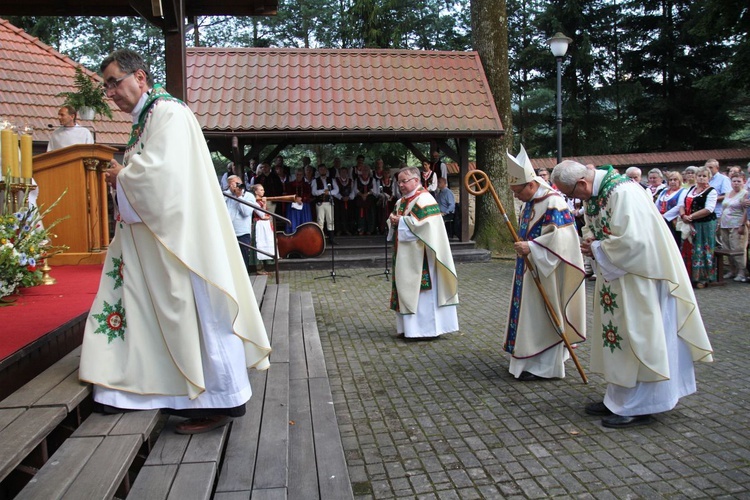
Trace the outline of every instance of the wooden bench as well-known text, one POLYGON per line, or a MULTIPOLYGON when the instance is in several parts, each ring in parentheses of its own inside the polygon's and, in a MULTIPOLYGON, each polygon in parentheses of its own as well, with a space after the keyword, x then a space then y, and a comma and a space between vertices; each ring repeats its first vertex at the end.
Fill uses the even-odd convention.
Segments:
POLYGON ((81 405, 91 393, 90 385, 78 381, 79 349, 73 352, 0 403, 0 472, 5 476, 21 468, 33 476, 15 498, 87 498, 188 498, 192 499, 291 498, 351 499, 353 495, 335 414, 310 293, 290 293, 288 284, 266 286, 267 276, 259 276, 252 281, 272 346, 271 367, 268 371, 249 371, 254 394, 247 406, 247 414, 228 425, 205 434, 186 436, 173 433, 178 418, 161 416, 158 410, 134 412, 114 415, 86 414, 81 405), (57 446, 46 447, 49 437, 64 425, 66 429, 57 446), (149 439, 162 422, 163 429, 152 450, 149 439), (33 464, 26 464, 31 450, 44 450, 33 464), (138 472, 131 489, 134 468, 138 472), (140 467, 139 456, 144 456, 145 463, 140 467))
POLYGON ((267 285, 261 301, 261 312, 273 349, 270 369, 266 371, 250 370, 249 374, 253 393, 243 417, 234 419, 230 425, 202 435, 183 436, 173 433, 174 422, 170 419, 135 481, 128 498, 186 498, 227 500, 291 498, 352 499, 353 495, 335 414, 310 293, 290 293, 289 285, 267 285))
POLYGON ((113 498, 116 494, 125 495, 130 488, 129 470, 142 446, 148 453, 150 436, 159 419, 160 410, 149 410, 110 415, 91 414, 59 448, 19 494, 15 499, 83 499, 92 500, 113 498))
POLYGON ((284 285, 278 285, 275 295, 271 286, 267 291, 262 310, 265 320, 274 311, 273 326, 270 333, 272 344, 271 369, 265 374, 253 374, 258 385, 253 385, 255 393, 248 406, 248 414, 234 423, 214 498, 224 500, 244 498, 296 498, 349 499, 353 496, 316 323, 311 293, 289 293, 284 285), (288 322, 278 313, 288 311, 288 322))
POLYGON ((0 402, 0 481, 15 471, 32 476, 48 459, 50 454, 57 446, 82 421, 78 406, 91 392, 91 387, 78 381, 77 373, 81 348, 77 348, 22 387, 0 402), (67 428, 61 428, 64 420, 67 428))
POLYGON ((0 403, 0 478, 5 478, 13 473, 18 477, 9 478, 8 495, 12 495, 25 484, 16 498, 111 498, 117 490, 127 491, 129 484, 127 473, 139 449, 146 442, 158 419, 159 411, 137 412, 115 415, 86 415, 81 406, 91 393, 91 385, 78 380, 80 346, 12 394, 0 403))
POLYGON ((230 426, 224 426, 206 433, 194 435, 181 435, 174 432, 175 424, 182 420, 171 416, 148 456, 144 465, 140 470, 128 497, 135 499, 147 498, 152 499, 166 498, 175 499, 211 499, 216 476, 230 426))

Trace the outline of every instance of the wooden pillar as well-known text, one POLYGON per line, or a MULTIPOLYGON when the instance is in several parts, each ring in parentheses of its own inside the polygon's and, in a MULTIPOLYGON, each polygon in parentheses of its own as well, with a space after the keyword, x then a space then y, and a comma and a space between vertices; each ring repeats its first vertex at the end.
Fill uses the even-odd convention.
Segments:
MULTIPOLYGON (((88 252, 94 252, 102 250, 103 246, 101 238, 101 230, 100 221, 102 220, 101 203, 101 196, 102 190, 100 184, 100 175, 98 171, 99 160, 95 158, 84 158, 83 160, 86 190, 86 194, 88 205, 86 226, 88 230, 88 252)), ((105 216, 106 221, 106 212, 104 212, 105 216)))
POLYGON ((460 241, 465 242, 469 242, 469 194, 465 186, 464 179, 468 173, 469 157, 469 139, 457 139, 458 152, 459 158, 458 158, 460 177, 460 184, 459 188, 461 211, 460 215, 461 227, 460 241))
POLYGON ((166 87, 169 93, 175 97, 187 102, 186 63, 186 52, 184 39, 185 35, 185 0, 171 0, 171 9, 165 8, 164 16, 165 24, 163 30, 165 38, 166 87))

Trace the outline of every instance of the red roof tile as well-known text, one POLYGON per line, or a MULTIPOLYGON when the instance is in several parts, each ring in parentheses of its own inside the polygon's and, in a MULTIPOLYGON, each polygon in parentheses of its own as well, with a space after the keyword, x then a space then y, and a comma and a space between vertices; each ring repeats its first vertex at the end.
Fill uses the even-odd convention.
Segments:
MULTIPOLYGON (((610 164, 616 167, 624 167, 637 166, 643 168, 666 167, 685 167, 690 165, 701 166, 709 159, 716 159, 723 165, 734 163, 745 164, 750 158, 750 149, 745 147, 740 149, 728 149, 693 151, 663 152, 648 153, 618 154, 591 156, 565 157, 566 160, 573 160, 583 164, 605 165, 610 164)), ((557 163, 556 158, 531 158, 534 169, 545 167, 551 170, 557 163)))
MULTIPOLYGON (((47 143, 51 133, 58 126, 57 113, 64 99, 56 96, 59 92, 74 91, 73 80, 77 63, 4 20, 0 18, 0 97, 0 119, 9 121, 16 126, 34 126, 34 141, 47 143)), ((96 121, 78 120, 81 125, 95 128, 97 143, 116 146, 126 144, 131 128, 131 116, 113 107, 114 120, 98 117, 96 121)), ((98 76, 84 68, 85 72, 96 79, 101 80, 98 76)))
POLYGON ((502 127, 477 52, 457 52, 386 50, 324 50, 236 48, 193 48, 187 50, 188 100, 207 136, 224 134, 265 136, 278 139, 296 135, 300 142, 318 142, 332 140, 370 139, 374 140, 461 137, 495 137, 501 135, 502 127))
MULTIPOLYGON (((568 157, 563 159, 576 161, 585 164, 603 165, 610 164, 621 169, 632 166, 637 166, 644 170, 657 167, 676 168, 682 168, 690 165, 701 166, 709 159, 717 159, 722 166, 736 164, 745 167, 750 159, 750 148, 742 148, 740 149, 731 149, 669 152, 649 153, 619 154, 592 156, 568 157)), ((533 168, 538 169, 543 167, 552 170, 557 163, 556 158, 531 158, 533 168)), ((459 168, 457 163, 446 163, 449 174, 459 174, 459 168)), ((468 166, 469 171, 474 170, 476 166, 475 162, 471 161, 468 166)))

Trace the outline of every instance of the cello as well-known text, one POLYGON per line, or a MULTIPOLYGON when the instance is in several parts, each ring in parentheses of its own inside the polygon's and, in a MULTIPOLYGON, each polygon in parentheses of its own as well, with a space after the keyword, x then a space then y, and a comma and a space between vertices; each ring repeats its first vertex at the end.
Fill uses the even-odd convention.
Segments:
POLYGON ((324 253, 325 249, 325 239, 323 231, 317 223, 313 222, 308 222, 300 224, 292 234, 286 234, 280 231, 276 231, 278 254, 280 258, 287 258, 292 255, 310 258, 318 257, 324 253))

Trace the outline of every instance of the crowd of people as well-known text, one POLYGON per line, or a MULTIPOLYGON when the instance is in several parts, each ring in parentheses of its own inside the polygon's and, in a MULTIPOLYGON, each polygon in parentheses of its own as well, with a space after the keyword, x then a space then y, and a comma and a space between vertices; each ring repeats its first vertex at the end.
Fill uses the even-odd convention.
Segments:
MULTIPOLYGON (((680 251, 694 288, 702 289, 722 279, 732 279, 738 282, 748 282, 747 255, 748 208, 750 204, 749 191, 750 181, 739 166, 730 166, 724 174, 717 160, 709 159, 704 166, 688 166, 682 174, 677 171, 662 172, 656 168, 649 171, 647 184, 643 186, 652 196, 680 251), (723 276, 717 277, 718 264, 716 250, 728 256, 729 266, 723 276)), ((637 181, 640 177, 640 171, 632 166, 625 174, 637 181)))
MULTIPOLYGON (((273 222, 269 214, 281 210, 295 227, 314 219, 329 232, 373 234, 387 230, 394 258, 390 307, 396 314, 396 331, 406 339, 431 339, 458 330, 458 280, 443 217, 456 202, 447 193, 447 170, 437 154, 420 168, 399 168, 395 179, 380 159, 372 170, 360 155, 351 170, 335 159, 330 169, 323 163, 314 168, 307 157, 292 176, 279 155, 272 166, 251 162, 246 179, 230 168, 220 181, 226 197, 212 188, 213 164, 199 125, 190 109, 154 81, 141 55, 129 50, 117 50, 100 63, 106 94, 136 122, 122 164, 113 159, 104 175, 115 200, 116 233, 108 249, 99 289, 86 322, 79 373, 81 380, 94 384, 95 410, 104 414, 156 408, 184 418, 174 430, 185 435, 207 432, 244 413, 252 393, 247 369, 269 369, 270 344, 247 272, 237 272, 250 264, 249 242, 260 250, 255 257, 272 258, 273 222), (193 192, 202 203, 180 193, 193 192)), ((711 362, 712 350, 690 282, 698 289, 715 278, 713 245, 718 237, 734 260, 727 275, 746 282, 748 187, 740 169, 723 176, 715 159, 689 172, 693 182, 683 186, 679 173, 650 170, 646 187, 639 185, 640 171, 630 169, 625 177, 610 166, 595 168, 570 161, 561 162, 552 172, 534 172, 524 150, 509 162, 511 192, 524 204, 514 250, 518 255, 504 347, 513 357, 508 370, 521 382, 563 377, 566 358, 577 360, 572 343, 586 339, 585 256, 597 274, 593 306, 591 370, 602 374, 608 386, 602 400, 585 406, 586 413, 600 416, 605 427, 622 428, 654 422, 651 414, 672 410, 680 398, 696 392, 694 362, 711 362), (586 225, 578 234, 575 221, 583 216, 586 225), (679 263, 681 250, 688 267, 679 263)))
MULTIPOLYGON (((223 191, 238 197, 262 201, 266 210, 288 218, 292 222, 282 228, 286 234, 293 234, 299 225, 310 222, 316 222, 331 240, 338 235, 386 235, 388 217, 392 213, 399 196, 396 175, 406 165, 400 165, 398 170, 392 169, 379 157, 372 168, 367 164, 363 155, 357 156, 355 164, 350 167, 343 166, 340 158, 334 158, 331 166, 321 163, 314 167, 309 157, 304 157, 300 166, 294 169, 285 164, 285 157, 278 155, 271 164, 251 160, 246 170, 243 183, 238 169, 230 162, 219 182, 223 191), (259 197, 256 191, 258 186, 262 186, 264 194, 259 197)), ((454 195, 448 187, 447 169, 438 152, 433 152, 431 162, 425 161, 419 177, 420 185, 439 200, 441 212, 451 233, 456 207, 454 195)), ((267 214, 244 217, 271 226, 273 222, 267 214)), ((249 255, 246 260, 251 270, 254 264, 254 255, 249 255)), ((244 225, 237 234, 238 238, 246 237, 244 225)), ((266 255, 258 254, 255 261, 264 259, 266 255)), ((237 213, 237 208, 231 204, 229 210, 237 213)), ((254 234, 251 224, 249 235, 254 234)))
MULTIPOLYGON (((722 255, 727 255, 728 267, 721 278, 746 283, 750 283, 750 272, 747 255, 750 208, 750 163, 745 174, 740 166, 729 166, 723 174, 716 159, 708 159, 703 166, 690 166, 681 171, 663 171, 658 168, 652 168, 647 172, 646 182, 642 182, 642 170, 634 165, 626 169, 624 174, 645 190, 651 197, 669 230, 680 252, 694 288, 702 289, 719 281, 717 259, 722 255)), ((577 199, 569 199, 568 203, 577 220, 578 229, 583 225, 583 204, 577 199)), ((589 260, 585 260, 587 275, 591 280, 595 279, 589 260)), ((541 178, 549 179, 549 171, 541 168, 537 175, 541 178)))

